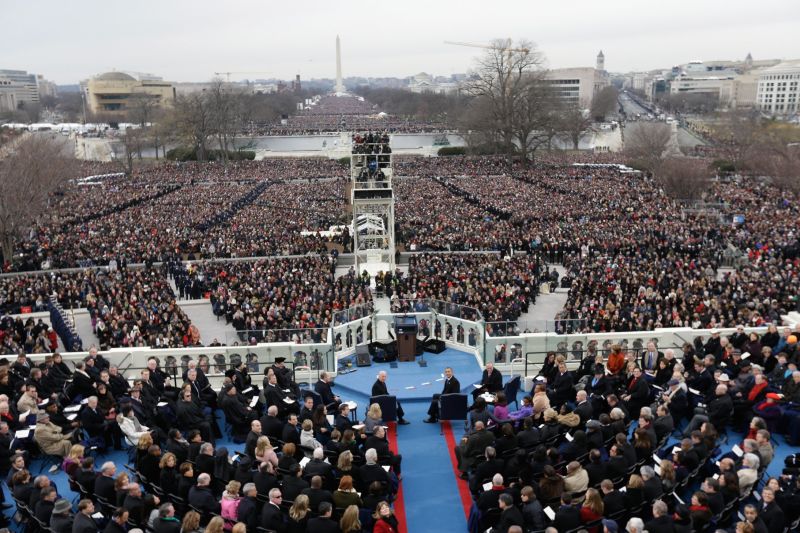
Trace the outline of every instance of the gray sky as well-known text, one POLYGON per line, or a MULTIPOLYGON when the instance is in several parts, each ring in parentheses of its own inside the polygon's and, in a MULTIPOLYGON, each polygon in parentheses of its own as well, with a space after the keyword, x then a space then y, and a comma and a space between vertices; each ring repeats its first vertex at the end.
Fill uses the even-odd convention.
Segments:
POLYGON ((279 2, 267 0, 136 0, 129 2, 108 0, 3 0, 0 9, 4 23, 0 60, 0 68, 24 69, 65 85, 111 69, 148 72, 176 81, 205 81, 216 71, 265 71, 260 75, 231 76, 237 78, 275 77, 280 79, 335 77, 335 35, 341 34, 344 76, 407 76, 423 71, 438 75, 466 72, 481 50, 445 45, 444 40, 484 43, 494 38, 524 38, 534 41, 545 55, 551 68, 593 66, 598 49, 605 51, 606 69, 614 72, 665 68, 694 59, 741 59, 750 51, 754 58, 800 58, 797 30, 800 26, 800 0, 679 0, 657 3, 628 0, 579 0, 548 2, 544 0, 374 1, 331 1, 279 2))

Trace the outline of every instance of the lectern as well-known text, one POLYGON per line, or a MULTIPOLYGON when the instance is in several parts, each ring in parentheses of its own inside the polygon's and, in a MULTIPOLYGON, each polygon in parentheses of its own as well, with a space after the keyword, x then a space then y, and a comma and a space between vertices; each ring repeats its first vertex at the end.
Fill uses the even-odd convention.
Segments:
POLYGON ((397 337, 397 343, 398 359, 401 361, 414 361, 416 356, 417 329, 418 330, 417 320, 415 316, 399 316, 395 318, 395 330, 397 337))

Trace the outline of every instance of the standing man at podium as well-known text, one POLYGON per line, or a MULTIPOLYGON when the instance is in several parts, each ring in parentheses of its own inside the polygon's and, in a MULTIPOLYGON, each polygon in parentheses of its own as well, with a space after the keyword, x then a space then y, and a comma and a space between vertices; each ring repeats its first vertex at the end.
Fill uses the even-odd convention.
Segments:
MULTIPOLYGON (((372 386, 371 395, 373 396, 389 395, 388 390, 386 386, 387 372, 382 370, 378 374, 376 381, 372 386)), ((398 419, 397 423, 401 425, 406 425, 410 423, 403 418, 404 412, 399 401, 397 401, 397 411, 398 419)))
POLYGON ((502 375, 499 371, 494 368, 493 362, 489 362, 485 364, 485 369, 482 374, 482 378, 480 383, 480 387, 475 388, 472 393, 473 401, 480 395, 486 392, 493 394, 503 390, 502 375))
POLYGON ((429 417, 423 422, 428 423, 434 423, 438 421, 439 417, 439 399, 441 395, 447 394, 460 393, 460 384, 453 374, 452 368, 448 367, 444 371, 444 382, 443 389, 441 394, 434 394, 428 411, 429 417))

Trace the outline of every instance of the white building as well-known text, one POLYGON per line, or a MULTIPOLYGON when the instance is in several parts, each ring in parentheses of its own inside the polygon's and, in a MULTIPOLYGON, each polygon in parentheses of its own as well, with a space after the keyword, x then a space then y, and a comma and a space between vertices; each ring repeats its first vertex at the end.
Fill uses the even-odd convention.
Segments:
POLYGON ((577 105, 583 108, 591 108, 593 96, 608 84, 608 78, 605 72, 592 67, 580 67, 576 68, 555 69, 547 71, 547 79, 561 99, 570 104, 577 105))
POLYGON ((10 81, 15 88, 17 105, 28 103, 38 103, 40 99, 37 76, 22 70, 7 70, 0 69, 0 80, 10 81))
POLYGON ((760 71, 759 75, 756 99, 757 106, 763 111, 772 115, 788 115, 797 113, 800 109, 800 60, 791 60, 760 71))
POLYGON ((412 92, 419 93, 450 94, 459 92, 459 87, 458 83, 453 82, 437 81, 432 75, 422 72, 413 77, 408 86, 408 90, 412 92))

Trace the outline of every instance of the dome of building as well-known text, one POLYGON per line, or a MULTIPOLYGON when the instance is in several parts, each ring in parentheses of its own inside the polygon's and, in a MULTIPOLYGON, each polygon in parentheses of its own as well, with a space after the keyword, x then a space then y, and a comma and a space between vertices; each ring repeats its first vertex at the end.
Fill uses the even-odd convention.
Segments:
POLYGON ((122 72, 108 72, 99 75, 95 78, 98 80, 107 81, 136 81, 134 77, 122 72))

